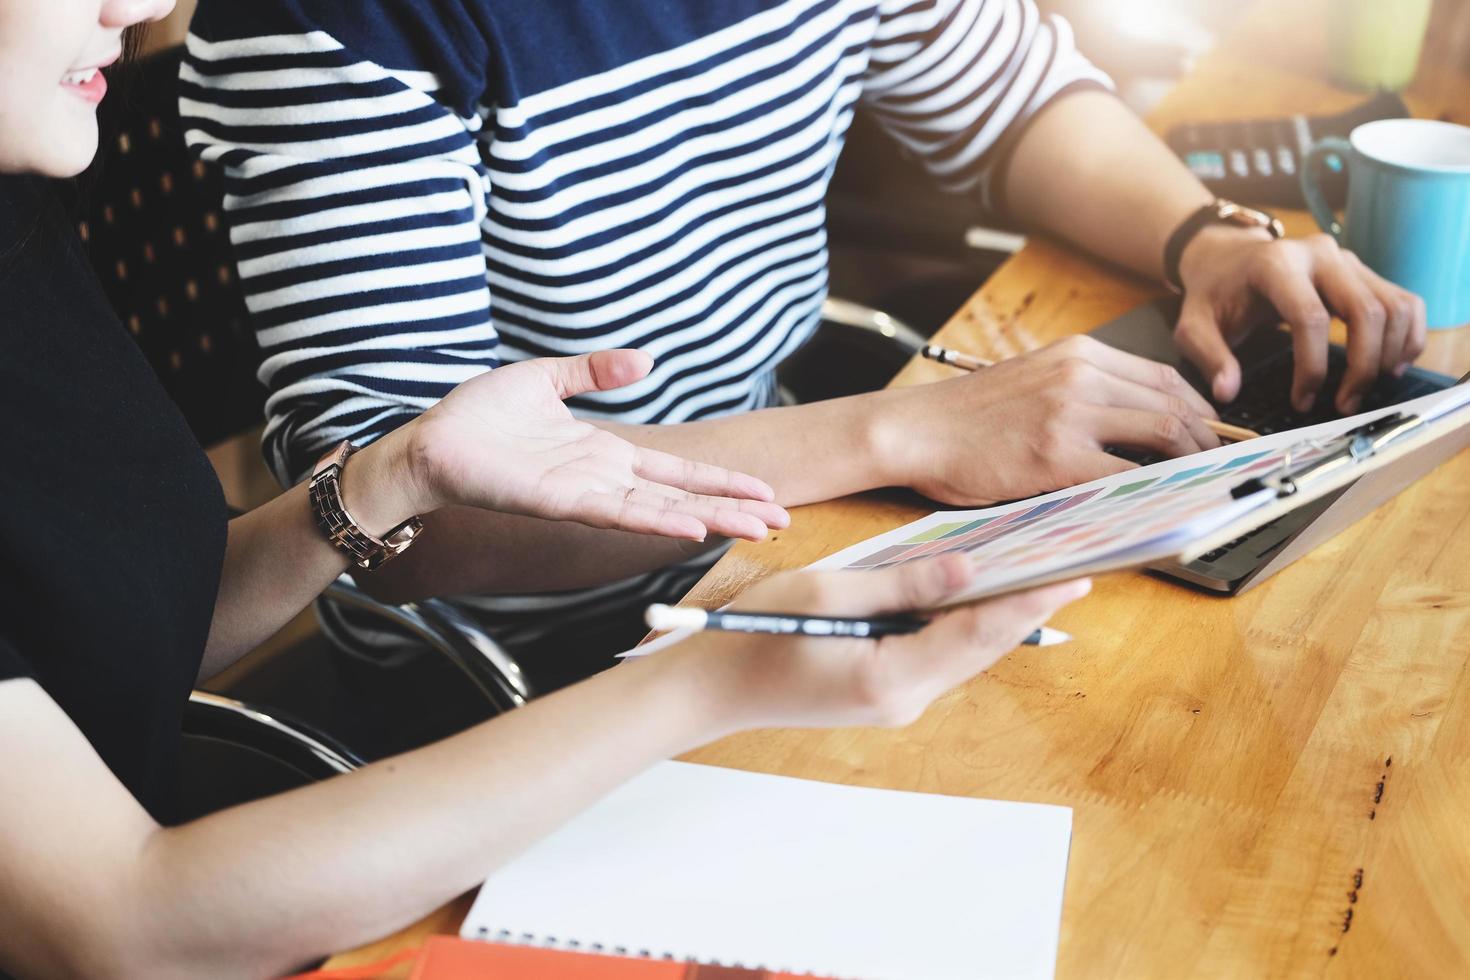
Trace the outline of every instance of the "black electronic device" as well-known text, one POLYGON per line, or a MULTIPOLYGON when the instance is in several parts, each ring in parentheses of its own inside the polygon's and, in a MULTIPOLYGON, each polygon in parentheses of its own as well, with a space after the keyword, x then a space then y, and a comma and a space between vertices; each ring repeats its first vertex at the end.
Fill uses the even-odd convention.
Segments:
MULTIPOLYGON (((1357 125, 1380 119, 1408 117, 1408 108, 1396 94, 1384 91, 1347 112, 1330 116, 1290 116, 1181 124, 1170 129, 1165 140, 1193 172, 1216 196, 1248 204, 1304 207, 1299 174, 1301 162, 1314 142, 1328 136, 1346 137, 1357 125)), ((1346 195, 1346 175, 1342 173, 1326 174, 1322 185, 1330 203, 1340 207, 1346 195)))
MULTIPOLYGON (((1356 520, 1440 460, 1427 454, 1423 464, 1373 475, 1273 521, 1186 564, 1170 562, 1149 567, 1151 571, 1218 593, 1234 595, 1265 579, 1356 520)), ((1233 403, 1215 406, 1222 420, 1267 435, 1339 417, 1331 404, 1346 365, 1346 351, 1338 344, 1329 348, 1329 373, 1312 413, 1296 413, 1289 398, 1293 362, 1290 334, 1281 329, 1259 329, 1235 351, 1242 373, 1241 394, 1233 403)), ((1137 308, 1091 331, 1093 337, 1118 349, 1172 365, 1207 398, 1211 398, 1208 384, 1179 351, 1172 336, 1181 303, 1178 297, 1167 297, 1137 308)), ((1383 376, 1363 400, 1363 411, 1403 402, 1456 384, 1451 377, 1412 366, 1401 378, 1383 376)))

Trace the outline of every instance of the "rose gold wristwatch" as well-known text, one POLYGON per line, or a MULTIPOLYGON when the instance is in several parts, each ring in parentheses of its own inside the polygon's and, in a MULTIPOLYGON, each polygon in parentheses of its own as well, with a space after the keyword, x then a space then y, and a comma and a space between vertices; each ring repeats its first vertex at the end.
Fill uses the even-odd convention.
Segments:
POLYGON ((413 544, 423 529, 423 521, 417 516, 412 517, 392 529, 380 538, 364 530, 345 508, 341 493, 341 475, 347 460, 356 449, 349 441, 343 441, 319 460, 314 469, 309 486, 309 496, 315 522, 332 544, 345 553, 360 569, 373 570, 405 551, 413 544))

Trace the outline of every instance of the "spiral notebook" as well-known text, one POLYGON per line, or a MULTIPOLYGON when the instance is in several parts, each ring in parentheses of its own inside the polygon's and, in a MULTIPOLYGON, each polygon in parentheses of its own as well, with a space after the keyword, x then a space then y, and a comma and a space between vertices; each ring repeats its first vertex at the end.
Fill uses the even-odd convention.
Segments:
POLYGON ((1044 978, 1054 973, 1071 826, 1070 808, 862 788, 668 761, 633 779, 486 880, 460 932, 466 938, 841 978, 928 980, 983 977, 1044 978))

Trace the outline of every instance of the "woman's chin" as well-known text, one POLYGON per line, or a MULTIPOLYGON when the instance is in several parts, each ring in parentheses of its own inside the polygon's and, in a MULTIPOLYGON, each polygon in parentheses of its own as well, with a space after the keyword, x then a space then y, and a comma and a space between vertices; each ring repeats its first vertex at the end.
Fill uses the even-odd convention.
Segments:
POLYGON ((31 154, 34 160, 29 169, 46 176, 58 178, 74 177, 86 170, 96 156, 98 147, 98 130, 94 119, 90 126, 80 125, 53 128, 52 134, 55 138, 43 146, 34 147, 31 154))
POLYGON ((8 134, 0 148, 0 172, 33 173, 52 178, 69 178, 80 174, 90 166, 98 151, 99 131, 95 107, 67 93, 59 102, 26 107, 20 114, 5 114, 0 120, 0 130, 8 134))

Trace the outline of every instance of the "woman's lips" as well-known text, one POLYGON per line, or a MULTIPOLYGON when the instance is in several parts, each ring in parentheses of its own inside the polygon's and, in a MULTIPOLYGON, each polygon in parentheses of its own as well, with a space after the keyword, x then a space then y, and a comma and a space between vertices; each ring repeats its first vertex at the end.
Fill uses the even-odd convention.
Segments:
POLYGON ((71 73, 63 78, 62 86, 85 101, 96 105, 102 101, 107 91, 107 80, 100 69, 89 69, 84 71, 71 73))
POLYGON ((61 83, 63 87, 85 101, 96 105, 102 101, 107 91, 107 82, 102 69, 116 61, 119 55, 115 54, 96 66, 68 72, 63 78, 61 83))

